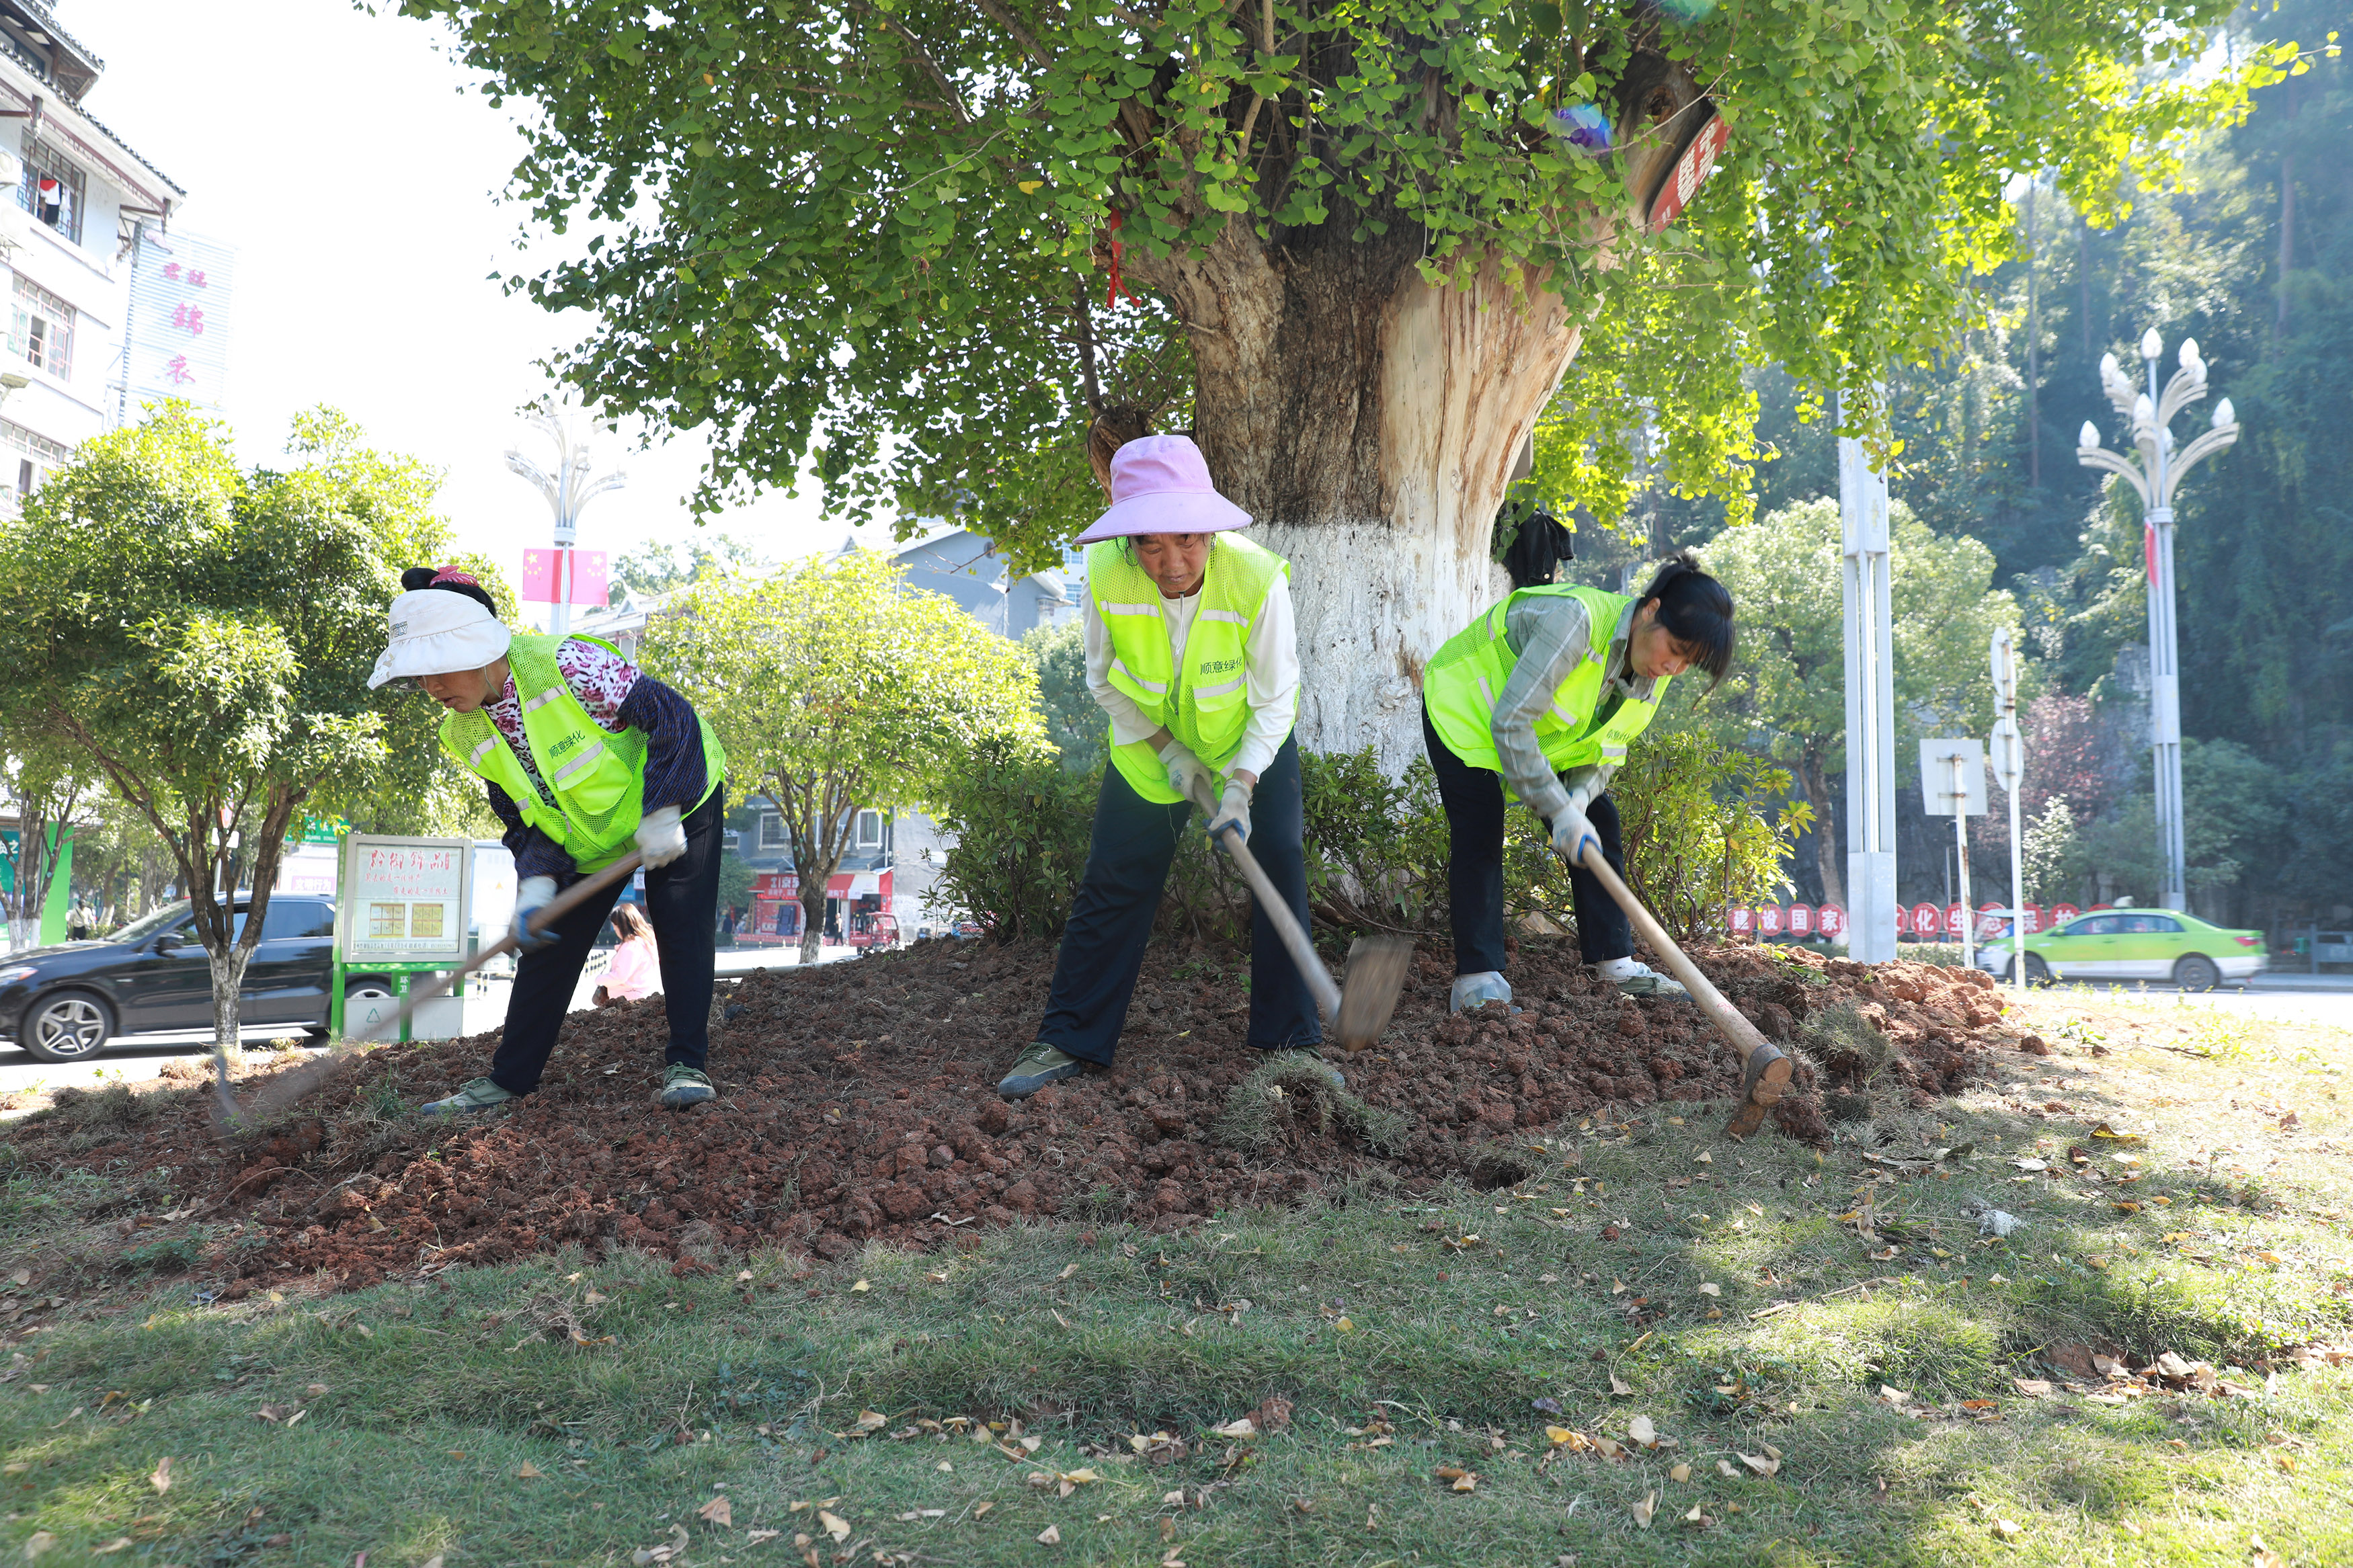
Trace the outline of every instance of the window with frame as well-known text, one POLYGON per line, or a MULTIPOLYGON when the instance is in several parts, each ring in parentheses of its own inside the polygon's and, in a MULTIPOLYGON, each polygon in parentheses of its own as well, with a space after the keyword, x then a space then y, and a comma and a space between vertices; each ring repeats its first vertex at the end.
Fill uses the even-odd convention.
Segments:
POLYGON ((781 813, 768 812, 761 815, 759 829, 759 848, 764 851, 786 849, 790 847, 781 813))
POLYGON ((9 342, 11 352, 61 380, 70 380, 76 310, 58 297, 28 280, 20 273, 15 279, 14 306, 9 342))
POLYGON ((52 148, 26 133, 23 142, 23 173, 17 195, 18 205, 75 244, 80 244, 86 193, 86 176, 82 171, 52 148))
POLYGON ((879 849, 883 845, 883 819, 881 811, 868 809, 858 812, 856 826, 856 847, 860 849, 879 849))

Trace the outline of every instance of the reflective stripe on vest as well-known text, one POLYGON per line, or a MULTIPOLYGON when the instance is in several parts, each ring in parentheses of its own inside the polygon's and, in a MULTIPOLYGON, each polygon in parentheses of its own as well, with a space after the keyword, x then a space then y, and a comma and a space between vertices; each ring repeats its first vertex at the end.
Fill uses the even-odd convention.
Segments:
MULTIPOLYGON (((596 724, 571 691, 554 660, 563 637, 517 635, 506 655, 515 685, 533 695, 521 703, 525 740, 547 790, 543 795, 484 710, 445 715, 439 731, 444 749, 458 763, 504 790, 525 819, 565 849, 580 870, 591 871, 608 864, 630 847, 641 816, 647 737, 633 727, 614 734, 596 724)), ((699 716, 706 773, 704 800, 723 781, 726 758, 716 736, 699 716)), ((599 639, 580 638, 616 652, 599 639)))
MULTIPOLYGON (((1171 647, 1155 583, 1114 539, 1091 545, 1086 555, 1088 588, 1113 644, 1107 677, 1155 724, 1166 729, 1213 769, 1222 772, 1239 750, 1250 719, 1246 697, 1248 638, 1272 584, 1290 569, 1282 557, 1229 531, 1215 536, 1180 658, 1171 647)), ((1145 799, 1166 805, 1179 800, 1150 745, 1140 742, 1123 746, 1113 742, 1111 757, 1125 780, 1145 799)))
POLYGON ((1532 595, 1575 597, 1585 608, 1588 623, 1588 651, 1551 695, 1548 710, 1537 718, 1533 729, 1546 762, 1556 772, 1624 759, 1629 743, 1649 725, 1669 686, 1666 677, 1653 681, 1649 700, 1622 700, 1605 723, 1594 721, 1601 702, 1606 662, 1618 626, 1633 602, 1630 597, 1575 585, 1550 585, 1516 591, 1442 646, 1425 671, 1423 690, 1432 726, 1453 752, 1470 765, 1501 771, 1493 730, 1496 699, 1517 664, 1504 632, 1511 605, 1532 595))

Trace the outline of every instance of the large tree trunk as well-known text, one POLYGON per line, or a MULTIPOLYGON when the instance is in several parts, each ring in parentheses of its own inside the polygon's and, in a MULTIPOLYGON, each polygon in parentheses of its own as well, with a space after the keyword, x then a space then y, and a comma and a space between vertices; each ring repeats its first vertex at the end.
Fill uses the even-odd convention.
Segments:
POLYGON ((1303 747, 1323 752, 1372 746, 1391 773, 1419 753, 1419 676, 1430 656, 1508 585, 1490 557, 1491 531, 1515 458, 1574 353, 1579 336, 1559 295, 1512 289, 1492 267, 1467 289, 1431 287, 1417 274, 1418 237, 1349 244, 1338 225, 1269 252, 1239 223, 1206 253, 1146 262, 1136 268, 1167 294, 1188 324, 1198 376, 1195 430, 1221 490, 1257 519, 1252 537, 1289 559, 1305 674, 1297 731, 1303 747))
POLYGON ((815 893, 810 892, 811 882, 804 877, 800 902, 803 914, 803 926, 798 952, 798 962, 803 964, 814 964, 820 961, 820 947, 827 899, 825 889, 827 879, 818 878, 814 881, 815 893))

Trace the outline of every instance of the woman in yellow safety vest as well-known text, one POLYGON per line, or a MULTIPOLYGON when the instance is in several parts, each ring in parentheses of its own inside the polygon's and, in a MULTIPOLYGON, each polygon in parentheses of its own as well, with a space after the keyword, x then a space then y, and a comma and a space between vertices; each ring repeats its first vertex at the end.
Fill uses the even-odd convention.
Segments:
MULTIPOLYGON (((1521 586, 1441 647, 1424 671, 1424 732, 1451 834, 1449 875, 1456 970, 1450 1007, 1456 1011, 1513 997, 1505 969, 1503 866, 1506 793, 1524 801, 1546 821, 1555 847, 1576 865, 1586 843, 1598 843, 1610 867, 1624 875, 1618 813, 1606 790, 1631 740, 1648 726, 1672 679, 1695 667, 1720 681, 1735 651, 1734 605, 1728 592, 1685 552, 1667 560, 1639 597, 1553 583, 1550 562, 1536 584, 1521 586)), ((1582 958, 1630 995, 1688 994, 1679 984, 1635 960, 1628 918, 1592 875, 1578 867, 1570 875, 1582 958)))
POLYGON ((617 886, 533 931, 529 923, 566 885, 637 850, 644 857, 646 909, 658 952, 670 1032, 659 1104, 679 1110, 716 1097, 705 1066, 723 822, 725 755, 716 737, 678 692, 638 671, 609 645, 594 638, 512 634, 497 618, 491 595, 463 571, 409 568, 390 610, 390 637, 369 684, 410 677, 446 709, 439 742, 455 762, 483 779, 519 880, 512 930, 522 951, 491 1072, 422 1109, 451 1117, 486 1111, 535 1089, 594 942, 620 892, 617 886))
MULTIPOLYGON (((1184 436, 1146 436, 1119 445, 1103 471, 1113 503, 1086 531, 1084 628, 1089 689, 1109 716, 1111 757, 1099 792, 1088 861, 1065 928, 1040 1029, 997 1086, 1002 1096, 1018 1100, 1092 1064, 1111 1065, 1178 837, 1195 803, 1217 802, 1208 828, 1237 822, 1253 854, 1303 926, 1308 918, 1300 765, 1293 731, 1300 674, 1285 561, 1235 533, 1251 519, 1215 491, 1200 450, 1184 436)), ((1263 912, 1253 909, 1249 1046, 1298 1052, 1336 1085, 1340 1076, 1316 1055, 1322 1034, 1313 998, 1263 912)))

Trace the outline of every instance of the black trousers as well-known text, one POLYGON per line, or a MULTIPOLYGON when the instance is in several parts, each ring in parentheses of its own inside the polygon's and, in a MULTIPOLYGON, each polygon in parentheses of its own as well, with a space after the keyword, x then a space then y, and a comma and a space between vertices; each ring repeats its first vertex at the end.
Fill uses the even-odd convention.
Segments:
MULTIPOLYGON (((1079 1058, 1106 1066, 1112 1064, 1178 839, 1193 810, 1189 805, 1147 803, 1130 786, 1113 763, 1106 763, 1093 823, 1089 858, 1060 945, 1055 972, 1038 1039, 1079 1058)), ((1302 786, 1296 739, 1288 739, 1253 790, 1249 848, 1302 925, 1308 923, 1302 786)), ((1262 910, 1253 904, 1249 1045, 1262 1050, 1317 1044, 1323 1038, 1313 995, 1262 910)))
MULTIPOLYGON (((714 926, 723 839, 725 793, 723 782, 704 803, 682 820, 688 846, 680 858, 646 873, 645 910, 656 939, 669 1031, 666 1062, 703 1069, 709 1045, 709 1013, 713 992, 714 926)), ((529 1094, 538 1086, 587 957, 619 896, 619 886, 568 911, 554 924, 556 941, 520 957, 505 1025, 489 1077, 514 1095, 529 1094)))
MULTIPOLYGON (((1504 907, 1504 791, 1499 773, 1468 763, 1452 752, 1434 728, 1425 705, 1423 718, 1426 748, 1435 773, 1450 830, 1449 883, 1457 974, 1500 972, 1506 968, 1504 907)), ((1632 955, 1632 929, 1624 912, 1588 871, 1575 867, 1570 880, 1581 956, 1588 964, 1632 955)), ((1604 794, 1586 808, 1610 867, 1624 877, 1620 820, 1614 803, 1604 794)))

